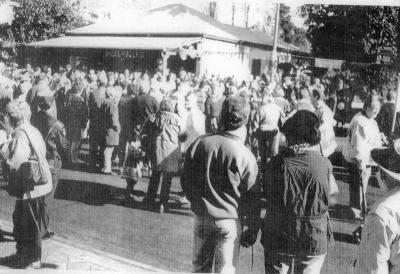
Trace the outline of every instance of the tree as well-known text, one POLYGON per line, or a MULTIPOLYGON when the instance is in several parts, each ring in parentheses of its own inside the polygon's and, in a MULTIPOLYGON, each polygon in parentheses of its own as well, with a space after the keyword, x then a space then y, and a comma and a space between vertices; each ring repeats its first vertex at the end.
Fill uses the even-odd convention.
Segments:
POLYGON ((280 6, 280 22, 279 26, 281 31, 280 36, 280 38, 284 41, 303 48, 307 48, 309 47, 309 43, 306 36, 306 32, 304 29, 296 27, 291 20, 290 11, 290 7, 285 5, 281 3, 280 6))
POLYGON ((377 6, 346 6, 324 5, 304 5, 301 10, 302 15, 305 19, 305 24, 308 28, 306 35, 312 45, 312 52, 317 56, 327 58, 343 59, 350 61, 373 62, 390 62, 392 56, 396 49, 397 32, 396 31, 397 21, 397 8, 377 6))
POLYGON ((86 24, 79 14, 79 5, 76 3, 71 1, 55 0, 19 0, 19 7, 16 7, 14 13, 14 18, 9 27, 12 34, 10 38, 16 42, 27 43, 35 41, 57 37, 64 33, 68 30, 77 27, 82 26, 86 24))

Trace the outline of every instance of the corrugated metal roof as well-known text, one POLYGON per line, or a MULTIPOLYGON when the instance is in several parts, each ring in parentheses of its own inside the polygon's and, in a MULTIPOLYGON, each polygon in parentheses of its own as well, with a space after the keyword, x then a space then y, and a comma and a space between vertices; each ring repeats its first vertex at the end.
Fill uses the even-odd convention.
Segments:
MULTIPOLYGON (((128 45, 133 45, 139 48, 158 49, 162 47, 156 40, 140 41, 145 36, 150 36, 158 39, 168 47, 171 44, 175 44, 174 39, 183 39, 184 36, 189 37, 204 37, 236 43, 242 43, 263 48, 272 48, 273 44, 273 38, 266 33, 253 31, 248 29, 225 24, 195 10, 181 4, 172 4, 147 11, 142 16, 136 15, 129 20, 110 20, 79 28, 70 31, 66 33, 66 37, 58 38, 40 42, 31 43, 29 46, 33 46, 42 47, 46 46, 57 47, 85 47, 108 48, 106 47, 116 48, 116 44, 121 44, 120 48, 133 48, 128 45)), ((278 48, 282 50, 295 51, 301 51, 298 47, 282 41, 278 41, 278 48)))
POLYGON ((199 41, 201 38, 185 37, 131 37, 109 36, 67 36, 36 42, 31 43, 27 46, 38 47, 70 48, 94 48, 117 49, 135 49, 158 50, 169 49, 176 48, 180 46, 190 45, 199 41))
MULTIPOLYGON (((164 35, 174 36, 196 34, 200 34, 206 37, 234 42, 238 42, 247 43, 264 47, 272 47, 273 43, 273 38, 265 32, 259 32, 240 27, 224 24, 202 13, 181 4, 171 4, 145 12, 142 16, 137 16, 130 19, 132 20, 111 20, 72 30, 67 33, 67 35, 149 35, 157 36, 164 35)), ((278 48, 294 51, 300 51, 300 49, 281 40, 278 44, 278 48)))

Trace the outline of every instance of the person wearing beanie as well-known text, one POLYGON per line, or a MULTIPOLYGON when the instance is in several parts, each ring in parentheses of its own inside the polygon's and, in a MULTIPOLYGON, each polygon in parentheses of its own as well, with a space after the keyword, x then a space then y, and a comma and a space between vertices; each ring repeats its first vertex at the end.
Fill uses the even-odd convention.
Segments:
POLYGON ((297 112, 284 123, 282 131, 286 138, 288 147, 280 154, 271 160, 270 168, 266 171, 264 192, 267 203, 261 242, 264 246, 265 260, 265 273, 292 273, 294 266, 294 273, 320 273, 328 248, 328 241, 331 234, 328 211, 332 196, 336 194, 337 186, 333 176, 333 169, 329 160, 321 155, 318 145, 320 141, 319 121, 315 114, 306 110, 302 110, 297 112))
POLYGON ((251 229, 245 231, 246 246, 252 245, 255 241, 259 227, 260 207, 260 186, 257 180, 258 166, 254 156, 244 144, 247 132, 246 127, 250 110, 250 106, 246 99, 242 97, 233 96, 225 100, 222 107, 219 133, 199 137, 187 148, 181 179, 182 187, 187 198, 191 203, 191 208, 195 215, 193 267, 193 272, 206 273, 214 272, 219 273, 235 273, 235 268, 238 260, 239 240, 241 236, 241 220, 246 218, 251 229))

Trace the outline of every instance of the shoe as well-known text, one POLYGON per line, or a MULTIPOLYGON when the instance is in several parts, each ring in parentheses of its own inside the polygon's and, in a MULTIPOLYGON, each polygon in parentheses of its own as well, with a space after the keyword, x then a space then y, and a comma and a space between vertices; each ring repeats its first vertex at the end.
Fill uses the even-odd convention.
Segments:
POLYGON ((182 205, 189 204, 190 204, 190 201, 185 197, 187 196, 185 196, 181 197, 178 201, 178 203, 182 205))
POLYGON ((54 236, 54 232, 46 232, 42 237, 43 240, 45 240, 49 239, 54 236))
POLYGON ((105 175, 115 175, 113 176, 117 175, 117 174, 111 171, 106 171, 108 172, 102 171, 102 174, 105 175))
POLYGON ((163 205, 160 205, 159 209, 159 213, 162 214, 164 213, 166 209, 165 209, 163 205))
POLYGON ((26 267, 25 270, 36 270, 41 268, 41 261, 39 260, 40 261, 33 262, 26 267))

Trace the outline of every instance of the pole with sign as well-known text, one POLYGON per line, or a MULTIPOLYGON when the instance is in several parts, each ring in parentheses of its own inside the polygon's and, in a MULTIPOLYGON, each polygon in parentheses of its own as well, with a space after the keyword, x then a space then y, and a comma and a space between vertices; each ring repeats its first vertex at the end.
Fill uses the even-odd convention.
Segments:
POLYGON ((274 33, 273 47, 271 59, 272 63, 271 76, 271 81, 274 81, 275 75, 277 72, 278 61, 277 54, 277 47, 279 34, 280 8, 280 3, 277 3, 276 12, 275 28, 274 33))

